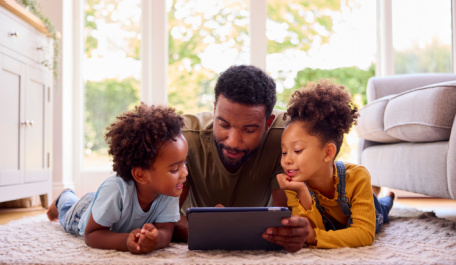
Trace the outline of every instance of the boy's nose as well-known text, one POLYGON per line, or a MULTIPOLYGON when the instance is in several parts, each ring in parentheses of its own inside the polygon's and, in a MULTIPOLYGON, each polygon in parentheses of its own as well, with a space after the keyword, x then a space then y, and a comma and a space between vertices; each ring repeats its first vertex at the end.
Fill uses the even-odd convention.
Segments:
POLYGON ((181 178, 183 178, 187 176, 188 174, 188 170, 187 165, 188 164, 184 163, 183 168, 183 173, 181 174, 181 178))

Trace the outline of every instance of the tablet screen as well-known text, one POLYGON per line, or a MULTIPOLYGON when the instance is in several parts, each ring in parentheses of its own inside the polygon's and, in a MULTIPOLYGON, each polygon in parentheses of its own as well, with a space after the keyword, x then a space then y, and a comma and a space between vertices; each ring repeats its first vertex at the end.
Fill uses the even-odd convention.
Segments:
POLYGON ((213 249, 236 250, 278 250, 283 248, 262 238, 262 233, 269 227, 276 227, 283 226, 280 220, 291 216, 291 212, 285 207, 199 207, 187 209, 188 229, 188 248, 191 250, 208 250, 213 249))

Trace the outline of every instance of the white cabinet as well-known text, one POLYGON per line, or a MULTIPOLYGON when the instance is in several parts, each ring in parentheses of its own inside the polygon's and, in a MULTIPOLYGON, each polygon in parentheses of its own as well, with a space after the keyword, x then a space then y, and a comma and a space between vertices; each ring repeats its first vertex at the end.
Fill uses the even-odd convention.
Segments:
POLYGON ((51 196, 52 184, 51 158, 52 144, 52 82, 53 78, 51 70, 44 65, 52 61, 52 40, 8 10, 0 6, 0 201, 12 200, 41 194, 43 204, 48 205, 47 198, 51 196))

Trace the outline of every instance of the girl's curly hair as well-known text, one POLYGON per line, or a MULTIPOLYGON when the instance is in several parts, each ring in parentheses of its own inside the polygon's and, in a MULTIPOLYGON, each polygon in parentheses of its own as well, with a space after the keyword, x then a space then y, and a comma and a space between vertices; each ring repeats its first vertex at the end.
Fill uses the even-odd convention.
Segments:
POLYGON ((294 92, 291 97, 284 119, 289 118, 288 124, 298 121, 302 121, 306 123, 306 129, 310 134, 319 138, 322 144, 333 142, 337 147, 336 156, 339 153, 343 140, 344 133, 348 133, 353 124, 356 124, 359 116, 358 109, 353 103, 350 95, 343 86, 334 83, 329 80, 319 80, 317 83, 310 82, 302 89, 294 92))
POLYGON ((172 108, 161 106, 153 106, 148 107, 146 104, 142 103, 132 110, 124 113, 118 116, 116 121, 107 127, 107 132, 105 136, 105 140, 109 146, 109 154, 113 156, 113 169, 117 175, 126 181, 133 180, 131 173, 131 169, 138 167, 145 169, 149 169, 156 159, 161 146, 166 142, 170 140, 176 141, 176 137, 181 133, 181 129, 184 125, 183 118, 172 108))

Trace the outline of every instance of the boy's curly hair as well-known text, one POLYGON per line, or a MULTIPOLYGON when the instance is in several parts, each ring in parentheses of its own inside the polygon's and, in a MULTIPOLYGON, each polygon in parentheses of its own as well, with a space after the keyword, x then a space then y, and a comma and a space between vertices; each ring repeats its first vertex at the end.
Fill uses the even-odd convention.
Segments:
POLYGON ((221 74, 218 79, 215 88, 215 99, 217 103, 219 95, 222 95, 231 101, 238 103, 252 106, 255 105, 264 105, 265 109, 266 119, 270 116, 276 102, 276 85, 274 80, 262 70, 260 68, 250 65, 240 65, 236 66, 232 66, 222 73, 221 74))
POLYGON ((105 136, 106 141, 109 146, 109 154, 113 156, 113 169, 117 175, 126 181, 133 180, 131 170, 136 167, 147 169, 154 163, 158 155, 159 150, 164 143, 170 140, 176 141, 176 137, 181 133, 181 129, 184 125, 183 118, 172 108, 161 106, 153 106, 148 107, 146 104, 142 103, 132 110, 124 113, 118 116, 116 121, 107 127, 107 132, 105 136))
POLYGON ((298 121, 304 121, 306 124, 306 128, 310 135, 317 136, 320 140, 322 145, 331 142, 335 144, 337 149, 336 156, 339 153, 343 140, 344 133, 348 133, 353 124, 356 124, 359 116, 358 109, 353 103, 350 95, 343 86, 334 83, 329 80, 319 80, 317 83, 309 82, 304 88, 293 93, 289 102, 287 112, 284 119, 289 118, 288 124, 298 121))

